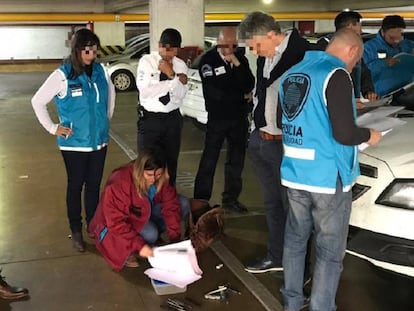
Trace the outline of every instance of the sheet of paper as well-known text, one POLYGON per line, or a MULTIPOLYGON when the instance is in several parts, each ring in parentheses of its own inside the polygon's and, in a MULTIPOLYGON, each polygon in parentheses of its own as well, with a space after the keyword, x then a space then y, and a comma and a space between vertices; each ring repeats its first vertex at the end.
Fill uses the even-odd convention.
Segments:
POLYGON ((360 127, 368 127, 367 124, 372 124, 390 115, 394 114, 399 111, 404 109, 404 107, 400 106, 388 106, 386 107, 380 107, 373 110, 369 112, 363 114, 356 119, 356 124, 360 127))
POLYGON ((182 288, 191 283, 201 278, 202 272, 198 264, 196 254, 190 240, 184 241, 154 248, 154 256, 147 259, 152 267, 144 272, 148 277, 165 282, 182 288))
MULTIPOLYGON (((383 136, 394 128, 402 125, 407 122, 398 118, 388 117, 404 109, 404 107, 398 106, 388 106, 386 107, 380 107, 373 110, 362 115, 357 118, 356 123, 359 127, 372 128, 381 132, 383 136)), ((363 143, 358 146, 359 151, 365 150, 370 145, 366 143, 363 143)))
POLYGON ((392 97, 390 96, 388 97, 384 97, 374 101, 369 101, 365 99, 360 101, 364 104, 364 106, 367 108, 379 107, 387 105, 392 101, 392 97))
POLYGON ((202 272, 198 265, 197 259, 194 248, 192 247, 190 239, 184 241, 154 248, 154 257, 151 257, 148 259, 152 267, 162 269, 167 271, 171 271, 185 273, 192 273, 201 274, 202 272))
POLYGON ((406 121, 396 118, 389 117, 386 117, 376 120, 371 123, 367 123, 363 126, 367 128, 372 128, 376 130, 381 132, 392 129, 396 127, 400 126, 406 123, 406 121))

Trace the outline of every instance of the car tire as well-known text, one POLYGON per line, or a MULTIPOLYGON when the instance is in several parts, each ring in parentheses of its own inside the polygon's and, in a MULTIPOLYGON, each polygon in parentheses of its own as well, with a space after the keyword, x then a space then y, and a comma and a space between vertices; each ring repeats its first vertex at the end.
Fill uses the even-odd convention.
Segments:
POLYGON ((135 89, 135 80, 133 74, 127 70, 121 69, 123 70, 118 70, 114 72, 111 76, 111 79, 115 87, 116 91, 120 92, 124 92, 129 91, 135 89))

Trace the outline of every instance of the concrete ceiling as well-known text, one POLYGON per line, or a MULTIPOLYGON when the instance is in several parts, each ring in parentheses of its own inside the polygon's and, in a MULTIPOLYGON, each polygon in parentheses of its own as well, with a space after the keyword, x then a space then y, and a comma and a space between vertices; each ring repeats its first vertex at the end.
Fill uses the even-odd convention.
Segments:
MULTIPOLYGON (((390 1, 388 0, 335 0, 316 0, 312 1, 306 0, 274 0, 272 4, 266 5, 260 0, 253 1, 251 0, 204 0, 206 13, 244 13, 259 10, 270 12, 285 12, 328 11, 340 11, 346 8, 351 8, 356 10, 380 8, 390 7, 390 1)), ((115 13, 148 13, 149 9, 149 0, 104 0, 105 11, 115 13)), ((392 0, 392 7, 408 6, 412 6, 412 0, 392 0)))
MULTIPOLYGON (((261 0, 205 0, 205 13, 245 13, 257 10, 261 10, 272 13, 279 12, 331 11, 332 12, 339 11, 345 8, 350 8, 358 10, 377 8, 408 6, 413 6, 413 0, 393 0, 392 2, 388 0, 315 0, 311 1, 307 0, 276 0, 271 4, 267 5, 263 4, 261 0)), ((0 13, 106 13, 149 13, 149 0, 54 0, 52 6, 50 0, 0 0, 0 13)), ((177 1, 187 1, 185 0, 174 0, 177 1)))

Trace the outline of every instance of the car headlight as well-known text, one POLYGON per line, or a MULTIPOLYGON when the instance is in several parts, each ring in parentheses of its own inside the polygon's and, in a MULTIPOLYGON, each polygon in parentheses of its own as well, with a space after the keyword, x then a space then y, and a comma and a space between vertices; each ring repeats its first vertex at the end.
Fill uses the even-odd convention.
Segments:
POLYGON ((407 209, 414 210, 414 179, 395 179, 390 185, 389 184, 374 203, 378 204, 394 207, 407 209))

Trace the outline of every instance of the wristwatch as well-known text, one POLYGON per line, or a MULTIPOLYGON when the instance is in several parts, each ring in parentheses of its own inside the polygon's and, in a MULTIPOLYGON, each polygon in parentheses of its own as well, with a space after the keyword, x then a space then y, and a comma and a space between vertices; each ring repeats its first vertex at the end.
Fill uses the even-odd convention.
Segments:
POLYGON ((169 81, 170 80, 173 80, 176 76, 176 75, 175 71, 172 75, 168 76, 169 81))

